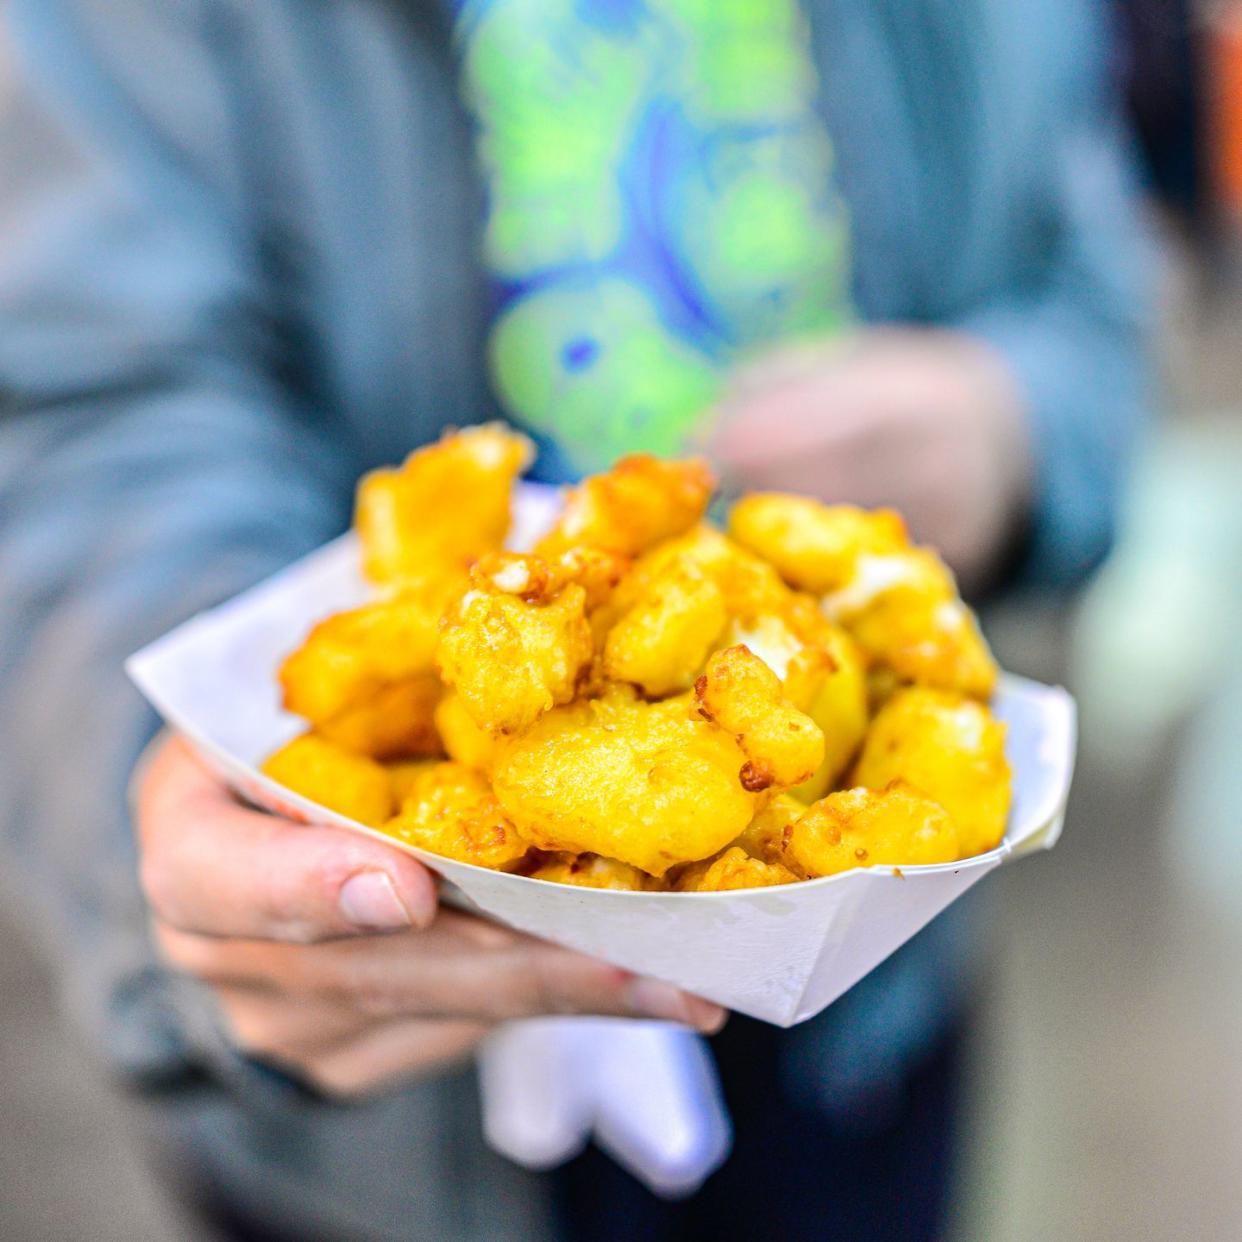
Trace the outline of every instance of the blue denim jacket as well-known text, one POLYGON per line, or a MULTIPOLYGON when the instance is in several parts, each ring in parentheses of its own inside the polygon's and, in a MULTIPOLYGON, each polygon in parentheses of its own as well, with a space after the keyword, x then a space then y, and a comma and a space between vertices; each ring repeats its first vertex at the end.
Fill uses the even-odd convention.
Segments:
MULTIPOLYGON (((255 581, 343 529, 355 477, 438 432, 492 413, 481 366, 486 291, 475 259, 480 200, 447 37, 446 6, 423 0, 9 0, 0 23, 0 833, 4 875, 57 956, 69 1005, 115 1066, 166 1104, 168 1122, 237 1193, 349 1227, 367 1218, 374 1236, 538 1237, 547 1224, 537 1182, 491 1159, 477 1143, 470 1086, 456 1075, 347 1111, 318 1106, 263 1080, 227 1050, 201 994, 159 966, 147 934, 123 789, 154 722, 122 675, 122 658, 188 615, 255 581)), ((1107 38, 1087 0, 815 0, 808 4, 825 111, 854 224, 855 302, 868 320, 959 325, 990 339, 1007 357, 1028 399, 1039 485, 1023 577, 1052 587, 1076 582, 1107 550, 1121 467, 1144 410, 1145 261, 1107 74, 1107 38)), ((825 1100, 899 1071, 953 1006, 945 981, 962 973, 948 922, 829 1012, 861 1060, 821 1059, 825 1100)))

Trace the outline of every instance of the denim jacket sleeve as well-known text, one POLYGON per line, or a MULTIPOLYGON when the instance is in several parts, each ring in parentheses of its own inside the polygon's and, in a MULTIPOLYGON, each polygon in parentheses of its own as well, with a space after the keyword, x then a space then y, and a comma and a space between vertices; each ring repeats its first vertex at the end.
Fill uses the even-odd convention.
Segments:
POLYGON ((140 1081, 165 1082, 228 1055, 201 997, 159 965, 148 935, 125 796, 126 777, 156 724, 121 670, 125 656, 194 611, 226 597, 333 534, 342 522, 345 486, 307 409, 278 380, 280 311, 250 231, 230 150, 230 103, 209 58, 210 32, 184 27, 205 19, 196 3, 131 0, 100 6, 61 0, 14 0, 7 8, 0 57, 0 462, 0 857, 18 908, 55 952, 65 995, 109 1059, 140 1081), (181 82, 172 109, 148 106, 155 73, 181 82))

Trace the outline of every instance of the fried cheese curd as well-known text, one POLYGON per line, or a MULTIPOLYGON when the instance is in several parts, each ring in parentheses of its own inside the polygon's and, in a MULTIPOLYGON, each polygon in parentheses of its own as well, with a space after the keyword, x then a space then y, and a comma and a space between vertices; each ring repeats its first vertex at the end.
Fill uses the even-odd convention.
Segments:
POLYGON ((609 471, 590 477, 568 491, 560 519, 534 550, 547 557, 577 545, 633 557, 664 539, 681 534, 697 523, 705 512, 716 482, 707 465, 698 459, 666 462, 647 454, 636 454, 619 459, 609 471))
POLYGON ((787 829, 787 854, 797 870, 808 878, 825 876, 855 868, 884 864, 907 866, 955 861, 963 854, 957 825, 942 805, 897 782, 882 790, 859 788, 835 792, 808 807, 787 829))
POLYGON ((757 493, 741 498, 730 510, 729 535, 744 547, 771 563, 785 580, 798 589, 818 595, 841 588, 852 579, 857 558, 862 553, 879 554, 901 551, 909 545, 905 525, 899 514, 887 509, 868 511, 849 505, 826 505, 806 497, 775 493, 757 493))
POLYGON ((434 720, 445 752, 451 759, 483 772, 489 772, 494 758, 495 742, 494 736, 476 724, 459 696, 454 691, 448 691, 436 706, 434 720))
POLYGON ((677 874, 673 887, 679 892, 714 892, 767 887, 796 882, 800 877, 780 863, 769 863, 751 856, 741 846, 731 846, 714 858, 688 865, 677 874))
POLYGON ((352 752, 384 760, 395 756, 432 755, 440 754, 440 740, 434 721, 434 713, 444 689, 434 673, 426 672, 407 679, 382 685, 371 698, 318 723, 316 734, 352 752))
POLYGON ((626 891, 648 891, 655 887, 650 875, 626 863, 592 854, 553 854, 541 856, 539 865, 525 873, 533 878, 580 887, 626 891))
POLYGON ((398 760, 383 764, 388 774, 394 807, 399 808, 408 794, 412 791, 416 782, 424 772, 435 766, 439 761, 435 759, 398 760))
POLYGON ((866 663, 860 649, 844 630, 825 619, 807 596, 790 597, 782 611, 760 614, 732 623, 727 638, 748 648, 781 678, 785 697, 815 722, 824 738, 823 757, 816 771, 792 790, 803 802, 811 802, 834 786, 857 752, 868 724, 868 684, 866 663))
POLYGON ((930 550, 913 547, 897 514, 774 494, 746 496, 733 507, 728 536, 704 519, 715 482, 704 463, 635 455, 567 490, 560 518, 530 553, 504 552, 513 483, 531 456, 527 440, 494 424, 453 433, 360 483, 357 512, 364 567, 380 598, 319 623, 279 670, 285 706, 308 721, 311 732, 273 754, 263 770, 300 794, 427 851, 452 859, 585 888, 706 893, 784 884, 871 865, 952 861, 993 846, 1003 832, 1010 794, 1002 731, 985 708, 996 669, 948 570, 930 550))
POLYGON ((789 826, 808 809, 803 802, 789 794, 777 794, 768 800, 733 844, 754 859, 792 869, 793 865, 788 853, 787 840, 789 826))
POLYGON ((389 773, 379 762, 349 752, 331 742, 311 734, 303 734, 280 748, 266 759, 260 768, 263 773, 286 788, 331 810, 376 828, 391 816, 396 801, 389 773))
POLYGON ((285 709, 307 720, 318 733, 353 751, 379 758, 439 753, 431 714, 442 690, 434 673, 433 658, 438 638, 442 596, 437 592, 430 595, 403 595, 334 615, 314 626, 302 645, 284 660, 278 675, 285 709))
MULTIPOLYGON (((729 542, 709 525, 696 524, 689 532, 660 542, 636 559, 613 592, 595 608, 591 621, 599 649, 598 681, 629 681, 650 697, 687 690, 703 670, 708 655, 719 646, 731 613, 731 591, 735 590, 734 575, 724 571, 729 542)), ((780 590, 779 578, 772 572, 771 584, 780 590)))
POLYGON ((727 616, 723 594, 714 577, 685 557, 670 560, 631 594, 632 602, 607 632, 603 653, 603 674, 609 680, 632 683, 650 698, 688 690, 726 627, 727 616))
POLYGON ((470 561, 503 545, 511 521, 511 495, 514 483, 534 459, 533 443, 498 422, 446 432, 439 442, 412 452, 401 467, 372 471, 358 483, 354 521, 362 548, 364 574, 380 586, 425 581, 430 566, 464 569, 470 561))
POLYGON ((449 858, 494 869, 510 869, 527 855, 529 846, 502 811, 485 775, 455 761, 431 764, 413 774, 397 815, 382 825, 383 831, 412 845, 449 858))
POLYGON ((445 616, 435 661, 443 682, 454 690, 476 726, 490 733, 512 733, 534 722, 545 711, 573 700, 580 679, 592 657, 594 645, 586 614, 586 592, 577 582, 565 582, 542 557, 500 552, 484 558, 471 569, 470 587, 445 616))
POLYGON ((730 734, 699 716, 689 694, 649 703, 631 687, 613 683, 599 698, 578 700, 545 713, 531 727, 499 740, 492 782, 501 805, 523 835, 540 849, 557 852, 592 853, 625 862, 657 878, 676 864, 708 857, 739 835, 754 816, 757 795, 746 789, 739 775, 748 758, 730 734))
POLYGON ((460 594, 468 562, 501 547, 509 526, 512 484, 534 455, 530 441, 496 423, 455 432, 411 454, 401 468, 371 472, 359 484, 355 510, 364 574, 386 593, 383 599, 331 617, 314 627, 300 648, 287 657, 279 673, 285 709, 307 720, 315 733, 355 753, 383 759, 442 753, 433 713, 444 690, 433 664, 442 616, 451 601, 460 594))
POLYGON ((890 682, 932 685, 986 700, 993 693, 998 669, 970 611, 960 600, 953 574, 932 550, 912 546, 901 517, 891 510, 866 511, 849 505, 828 506, 804 497, 758 494, 742 498, 730 512, 730 533, 736 540, 773 563, 792 586, 819 596, 824 613, 847 629, 874 665, 890 674, 890 682))
POLYGON ((900 690, 877 712, 853 774, 855 783, 879 790, 897 780, 940 804, 953 818, 960 833, 963 857, 994 849, 1003 836, 1011 800, 1011 771, 1004 752, 1005 725, 995 720, 987 707, 971 699, 923 686, 900 690))
POLYGON ((708 661, 705 673, 696 680, 695 693, 699 714, 733 734, 747 758, 740 777, 744 788, 756 792, 775 786, 792 787, 809 779, 821 764, 824 752, 824 737, 817 724, 786 699, 780 680, 768 665, 742 644, 715 653, 708 661))
POLYGON ((819 726, 825 737, 824 757, 817 771, 797 791, 807 802, 826 791, 845 769, 861 743, 867 720, 866 670, 861 653, 845 632, 822 616, 813 598, 791 591, 772 567, 709 526, 701 523, 685 535, 661 543, 640 558, 613 596, 604 650, 604 674, 614 680, 632 681, 650 696, 660 684, 674 691, 692 685, 705 670, 707 653, 727 646, 746 645, 782 679, 786 696, 819 726))
POLYGON ((931 686, 987 700, 995 688, 998 669, 971 610, 961 600, 951 571, 930 548, 912 548, 900 553, 859 556, 853 577, 844 587, 823 597, 821 604, 826 614, 846 627, 878 667, 888 671, 896 682, 931 686))

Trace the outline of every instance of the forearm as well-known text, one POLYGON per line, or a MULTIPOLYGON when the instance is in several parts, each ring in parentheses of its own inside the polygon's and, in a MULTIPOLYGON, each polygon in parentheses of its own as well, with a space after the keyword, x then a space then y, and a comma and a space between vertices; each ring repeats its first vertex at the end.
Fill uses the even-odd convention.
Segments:
POLYGON ((155 719, 123 676, 122 661, 133 650, 196 611, 229 596, 333 534, 344 520, 344 494, 293 445, 294 429, 278 410, 256 408, 253 393, 184 386, 64 408, 14 413, 0 423, 0 705, 7 740, 0 750, 0 841, 5 875, 62 966, 65 992, 81 1018, 124 1071, 149 1081, 184 1072, 197 1052, 174 981, 155 963, 139 888, 125 792, 133 762, 155 728, 155 719))

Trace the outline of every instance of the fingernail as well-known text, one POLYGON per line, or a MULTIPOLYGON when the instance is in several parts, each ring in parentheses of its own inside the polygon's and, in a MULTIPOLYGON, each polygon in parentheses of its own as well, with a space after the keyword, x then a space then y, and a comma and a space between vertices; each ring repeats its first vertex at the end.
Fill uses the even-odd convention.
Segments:
POLYGON ((696 997, 689 998, 691 1011, 691 1024, 702 1034, 711 1035, 720 1031, 726 1023, 729 1011, 720 1006, 696 997))
POLYGON ((346 920, 362 931, 387 931, 410 927, 413 922, 410 913, 399 897, 389 875, 379 871, 365 871, 352 876, 341 888, 338 900, 341 913, 346 920))
POLYGON ((631 981, 627 988, 627 1003, 636 1015, 677 1022, 686 1025, 693 1025, 693 1019, 686 995, 679 989, 669 984, 652 979, 639 977, 631 981))

